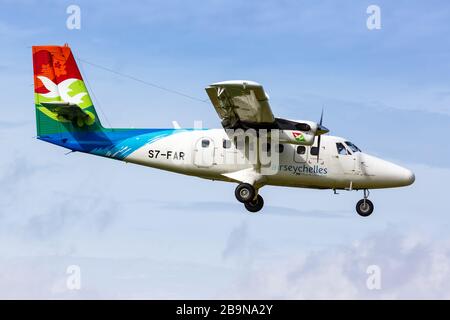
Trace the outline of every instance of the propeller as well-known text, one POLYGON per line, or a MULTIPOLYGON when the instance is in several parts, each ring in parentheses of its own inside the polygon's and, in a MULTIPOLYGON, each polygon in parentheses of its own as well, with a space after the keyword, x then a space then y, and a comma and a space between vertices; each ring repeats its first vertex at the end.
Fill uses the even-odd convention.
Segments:
POLYGON ((318 124, 318 129, 317 127, 316 135, 318 135, 318 146, 317 159, 317 163, 319 160, 320 149, 321 143, 321 135, 326 133, 329 132, 329 129, 322 125, 323 120, 324 108, 322 108, 322 110, 320 120, 318 124))

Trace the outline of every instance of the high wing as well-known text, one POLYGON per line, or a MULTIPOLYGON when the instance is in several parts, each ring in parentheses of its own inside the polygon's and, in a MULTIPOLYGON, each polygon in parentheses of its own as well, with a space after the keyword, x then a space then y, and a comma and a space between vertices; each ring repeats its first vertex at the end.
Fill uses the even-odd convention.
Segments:
POLYGON ((313 145, 316 137, 328 132, 328 129, 322 125, 322 120, 318 123, 310 121, 298 121, 279 118, 275 118, 270 107, 268 95, 260 84, 252 81, 242 80, 231 80, 212 84, 205 89, 212 103, 222 122, 222 126, 226 129, 266 129, 270 131, 275 129, 279 135, 279 142, 284 143, 303 145, 313 145))
POLYGON ((276 121, 269 104, 269 97, 261 85, 253 81, 239 80, 231 80, 212 84, 205 89, 221 120, 224 128, 261 127, 273 127, 276 121))

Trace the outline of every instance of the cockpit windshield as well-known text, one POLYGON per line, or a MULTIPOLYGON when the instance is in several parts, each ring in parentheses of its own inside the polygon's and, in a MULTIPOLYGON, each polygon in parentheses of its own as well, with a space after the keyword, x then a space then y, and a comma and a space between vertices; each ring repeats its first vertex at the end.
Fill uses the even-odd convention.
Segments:
POLYGON ((345 144, 354 152, 361 152, 361 151, 357 146, 352 143, 348 141, 346 141, 345 144))

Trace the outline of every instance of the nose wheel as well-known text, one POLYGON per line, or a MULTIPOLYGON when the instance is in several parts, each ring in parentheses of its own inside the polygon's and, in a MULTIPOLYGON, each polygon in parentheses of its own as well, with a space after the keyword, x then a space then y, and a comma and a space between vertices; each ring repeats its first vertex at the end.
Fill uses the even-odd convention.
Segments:
POLYGON ((373 203, 369 200, 368 199, 369 194, 369 190, 365 189, 364 192, 364 199, 359 200, 356 205, 356 210, 359 215, 363 217, 367 217, 371 215, 373 213, 374 207, 373 203))
POLYGON ((243 203, 246 209, 250 212, 257 212, 262 209, 264 205, 264 199, 260 196, 252 185, 247 183, 240 183, 235 190, 235 194, 236 198, 239 202, 243 203))

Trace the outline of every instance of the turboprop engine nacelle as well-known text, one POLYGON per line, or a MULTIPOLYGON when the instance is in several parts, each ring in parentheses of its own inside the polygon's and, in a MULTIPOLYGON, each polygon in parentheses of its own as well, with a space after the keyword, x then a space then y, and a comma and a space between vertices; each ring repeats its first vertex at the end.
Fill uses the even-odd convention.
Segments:
POLYGON ((301 145, 312 145, 314 142, 315 135, 314 133, 296 130, 281 130, 280 129, 279 134, 280 143, 285 143, 301 145))
POLYGON ((313 145, 315 137, 317 133, 318 125, 317 123, 311 121, 307 121, 299 120, 301 121, 293 120, 288 121, 292 123, 288 127, 282 128, 279 132, 279 138, 281 143, 285 143, 301 145, 313 145))

